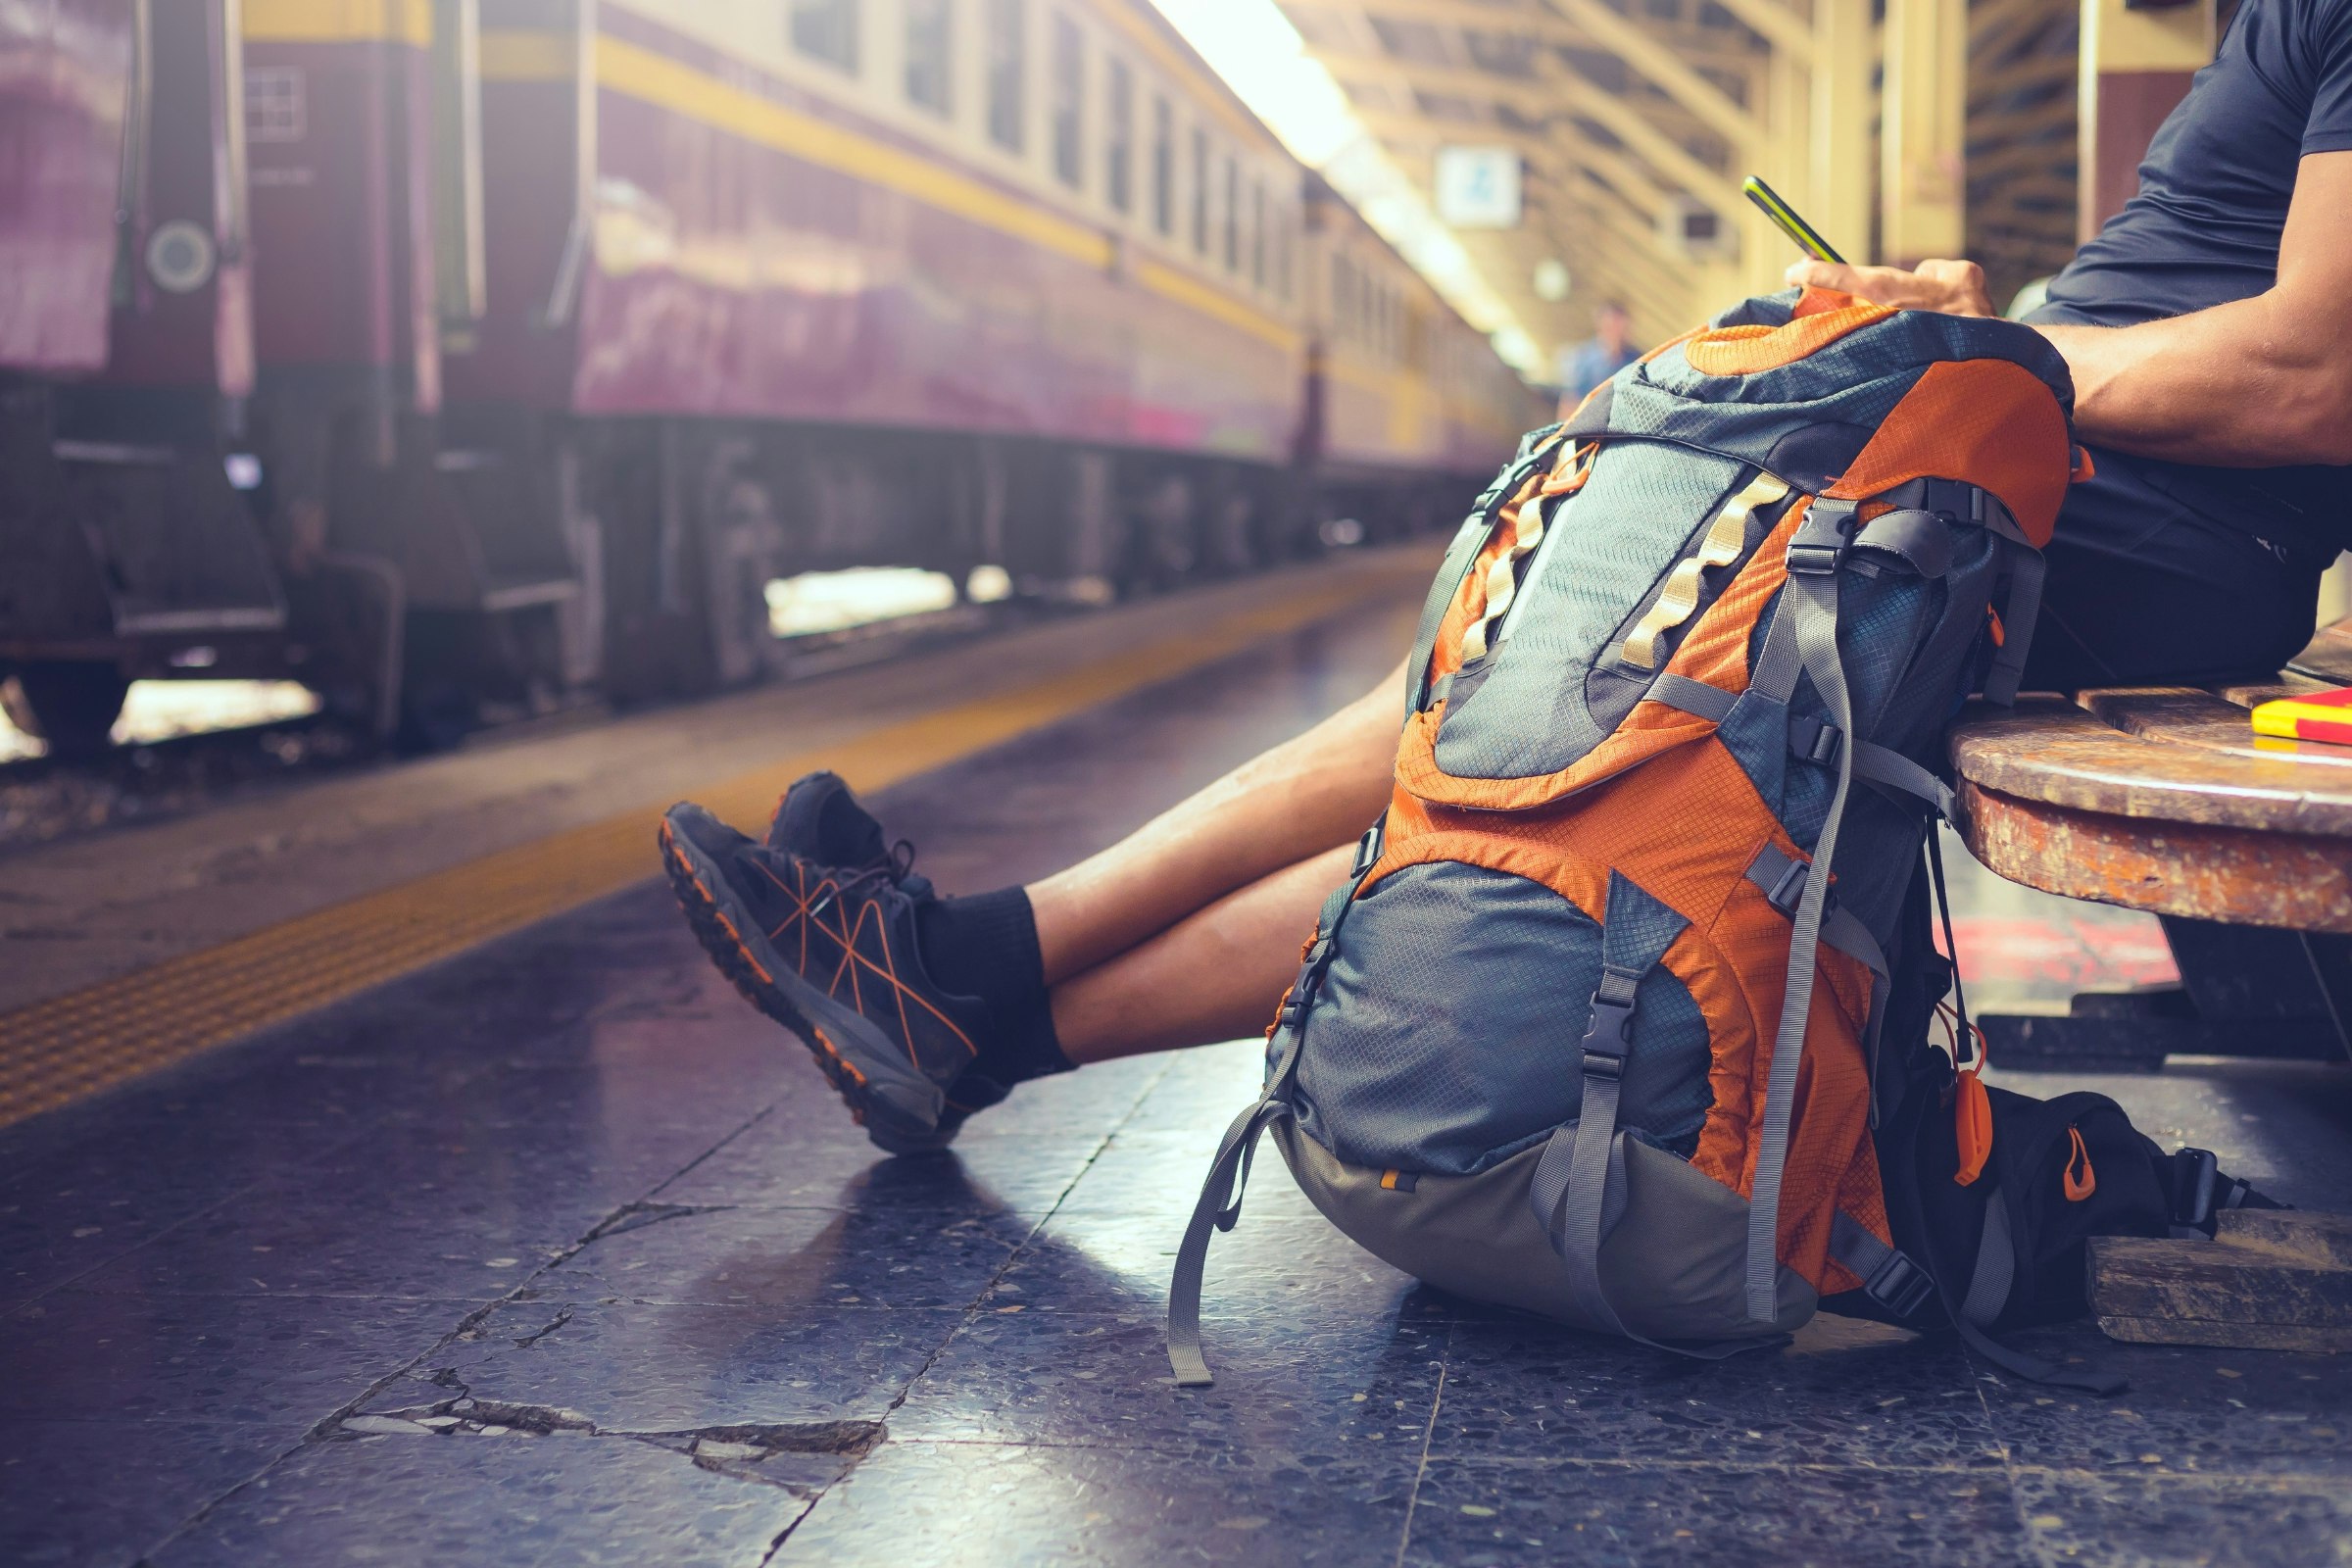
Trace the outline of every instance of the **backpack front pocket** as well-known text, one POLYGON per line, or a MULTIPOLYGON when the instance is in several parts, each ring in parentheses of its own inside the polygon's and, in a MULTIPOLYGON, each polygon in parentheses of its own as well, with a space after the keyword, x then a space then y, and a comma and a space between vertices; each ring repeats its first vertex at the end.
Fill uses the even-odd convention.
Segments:
MULTIPOLYGON (((1602 968, 1600 923, 1572 900, 1532 878, 1458 859, 1435 859, 1395 868, 1359 894, 1334 945, 1334 956, 1304 1024, 1297 1085, 1300 1127, 1342 1158, 1368 1167, 1458 1175, 1486 1170, 1579 1116, 1583 1092, 1582 1046, 1602 968)), ((1688 1157, 1710 1106, 1710 1042, 1705 1018, 1681 980, 1660 964, 1641 980, 1617 1123, 1644 1141, 1688 1157)))

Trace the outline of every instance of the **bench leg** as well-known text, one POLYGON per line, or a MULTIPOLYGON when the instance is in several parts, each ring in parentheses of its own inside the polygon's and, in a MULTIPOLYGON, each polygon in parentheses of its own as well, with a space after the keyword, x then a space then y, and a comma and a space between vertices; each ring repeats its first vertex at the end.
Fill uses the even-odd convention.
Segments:
POLYGON ((2352 1053, 2352 938, 2329 933, 2302 933, 2169 916, 2159 916, 2182 978, 2179 985, 2077 995, 2064 1017, 1989 1014, 1983 1018, 1994 1061, 2021 1066, 2156 1070, 2167 1054, 2204 1054, 2336 1060, 2352 1053))

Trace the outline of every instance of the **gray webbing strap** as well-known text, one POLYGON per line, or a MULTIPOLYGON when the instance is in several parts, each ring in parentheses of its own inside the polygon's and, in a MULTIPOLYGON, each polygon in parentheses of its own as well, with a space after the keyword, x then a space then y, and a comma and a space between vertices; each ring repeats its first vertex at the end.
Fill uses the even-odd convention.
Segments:
POLYGON ((1354 873, 1330 894, 1319 911, 1316 936, 1278 1015, 1268 1073, 1260 1098, 1237 1116, 1223 1136, 1181 1242, 1171 1280, 1166 1330, 1167 1353, 1179 1387, 1207 1386, 1213 1382, 1202 1353, 1199 1329, 1202 1279, 1212 1230, 1229 1231, 1237 1224, 1256 1143, 1266 1127, 1295 1113, 1291 1096, 1298 1065, 1302 1020, 1332 957, 1337 936, 1378 853, 1385 812, 1359 844, 1354 873))
POLYGON ((1841 1209, 1835 1211, 1829 1250, 1832 1256, 1853 1273, 1866 1280, 1896 1255, 1895 1250, 1841 1209))
POLYGON ((1908 795, 1929 806, 1947 820, 1952 819, 1957 804, 1952 790, 1928 769, 1888 748, 1869 742, 1856 742, 1853 747, 1852 774, 1875 785, 1908 795))
POLYGON ((1961 1306, 1962 1317, 1981 1328, 1991 1326, 2008 1302, 2014 1278, 2015 1261, 2006 1203, 1997 1188, 1989 1195, 1984 1226, 1970 1285, 1961 1306))
POLYGON ((1758 696, 1786 707, 1791 699, 1802 667, 1792 616, 1787 611, 1792 596, 1784 588, 1763 644, 1754 661, 1748 690, 1758 696))
MULTIPOLYGON (((1530 1185, 1529 1204, 1544 1225, 1547 1238, 1557 1239, 1556 1223, 1568 1187, 1580 1123, 1571 1121, 1555 1129, 1547 1140, 1530 1185)), ((1622 1215, 1627 1200, 1624 1138, 1611 1136, 1606 1190, 1600 1220, 1600 1232, 1604 1240, 1622 1215)))
POLYGON ((1619 873, 1612 870, 1601 922, 1602 975, 1592 1001, 1589 1025, 1582 1042, 1582 1104, 1564 1173, 1558 1170, 1562 1146, 1557 1131, 1542 1156, 1530 1193, 1531 1205, 1565 1266, 1570 1298, 1591 1319, 1621 1335, 1627 1334, 1599 1281, 1598 1258, 1618 1103, 1640 985, 1689 922, 1619 873))
MULTIPOLYGON (((1818 946, 1838 836, 1852 781, 1852 746, 1840 748, 1834 793, 1813 853, 1812 869, 1795 911, 1784 1003, 1776 1030, 1750 1201, 1745 1285, 1749 1316, 1760 1323, 1777 1321, 1777 1228, 1780 1189, 1785 1170, 1793 1101, 1818 964, 1818 946)), ((1850 700, 1838 645, 1839 565, 1856 511, 1852 503, 1814 500, 1788 550, 1788 575, 1772 633, 1779 635, 1783 621, 1790 621, 1798 662, 1814 682, 1835 725, 1850 736, 1853 728, 1850 700)))
MULTIPOLYGON (((1597 1261, 1610 1149, 1614 1139, 1626 1039, 1640 974, 1611 965, 1606 966, 1592 1003, 1593 1021, 1585 1040, 1583 1096, 1577 1135, 1561 1184, 1561 1200, 1556 1209, 1537 1211, 1565 1266, 1570 1297, 1590 1317, 1621 1335, 1625 1332, 1599 1282, 1597 1261)), ((1531 1202, 1541 1190, 1531 1185, 1531 1202)))
POLYGON ((1737 700, 1736 695, 1713 685, 1669 672, 1656 676, 1645 695, 1647 699, 1708 720, 1720 723, 1731 711, 1737 700))
POLYGON ((1863 1293, 1900 1318, 1911 1319, 1925 1306, 1936 1288, 1929 1274, 1906 1255, 1880 1239, 1842 1209, 1834 1210, 1829 1254, 1863 1282, 1863 1293))
MULTIPOLYGON (((1876 1079, 1886 1004, 1890 987, 1890 968, 1882 947, 1868 928, 1848 910, 1837 906, 1834 887, 1821 924, 1821 941, 1864 963, 1874 974, 1869 1016, 1862 1043, 1873 1083, 1876 1079)), ((1793 915, 1811 872, 1808 863, 1789 858, 1768 842, 1748 866, 1747 876, 1783 913, 1793 915)), ((1877 1126, 1878 1107, 1873 1098, 1871 1126, 1877 1126)))
POLYGON ((1201 1287, 1211 1229, 1229 1231, 1238 1218, 1251 1152, 1265 1126, 1294 1112, 1287 1098, 1278 1099, 1269 1094, 1241 1112, 1226 1131, 1182 1240, 1171 1281, 1165 1346, 1179 1387, 1209 1386, 1213 1381, 1201 1349, 1200 1328, 1201 1287))

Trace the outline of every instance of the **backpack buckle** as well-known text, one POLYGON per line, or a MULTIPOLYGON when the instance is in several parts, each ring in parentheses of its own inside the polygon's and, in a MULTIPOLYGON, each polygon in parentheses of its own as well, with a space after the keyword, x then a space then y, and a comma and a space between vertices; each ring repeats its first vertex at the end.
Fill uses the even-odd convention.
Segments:
POLYGON ((1825 575, 1837 572, 1857 526, 1858 505, 1850 501, 1816 498, 1806 509, 1804 516, 1786 551, 1787 571, 1799 575, 1825 575))
POLYGON ((1838 726, 1807 714, 1793 714, 1788 720, 1790 752, 1797 760, 1825 767, 1834 765, 1842 747, 1843 733, 1838 726))
POLYGON ((2173 1156, 2172 1206, 2172 1224, 2211 1233, 2215 1225, 2214 1215, 2215 1200, 2220 1181, 2217 1156, 2210 1151, 2190 1148, 2180 1150, 2173 1156))
POLYGON ((1352 879, 1360 880, 1380 858, 1384 843, 1383 821, 1376 821, 1362 836, 1356 848, 1349 874, 1352 879))
POLYGON ((1864 1285, 1865 1295, 1898 1318, 1909 1319, 1925 1306, 1934 1289, 1933 1278, 1903 1252, 1894 1250, 1874 1270, 1864 1285))
POLYGON ((1592 1001, 1590 1021, 1582 1045, 1584 1056, 1583 1071, 1589 1076, 1618 1081, 1622 1076, 1624 1060, 1630 1052, 1630 1027, 1636 1004, 1636 990, 1640 976, 1614 966, 1605 966, 1602 977, 1592 1001))
POLYGON ((1800 903, 1810 870, 1809 862, 1791 859, 1766 893, 1768 903, 1782 914, 1792 917, 1800 903))

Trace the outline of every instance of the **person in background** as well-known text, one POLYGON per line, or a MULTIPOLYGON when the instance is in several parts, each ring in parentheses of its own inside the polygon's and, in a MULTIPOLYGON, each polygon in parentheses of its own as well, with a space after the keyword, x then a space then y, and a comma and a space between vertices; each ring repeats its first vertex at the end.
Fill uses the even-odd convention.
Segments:
POLYGON ((1594 337, 1563 353, 1560 360, 1560 406, 1563 416, 1589 393, 1640 356, 1632 342, 1630 315, 1622 304, 1610 299, 1593 312, 1594 337))

